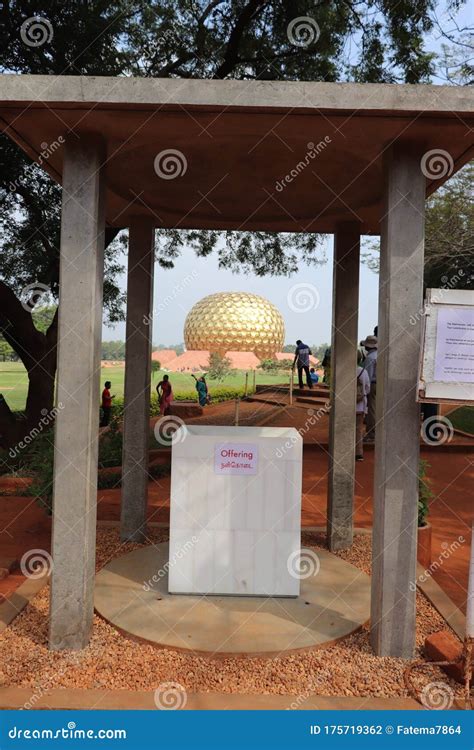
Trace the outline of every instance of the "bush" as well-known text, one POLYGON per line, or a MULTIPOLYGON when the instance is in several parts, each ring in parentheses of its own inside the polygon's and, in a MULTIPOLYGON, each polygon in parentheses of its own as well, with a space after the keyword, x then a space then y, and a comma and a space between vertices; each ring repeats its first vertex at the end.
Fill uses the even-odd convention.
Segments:
POLYGON ((418 527, 426 526, 428 522, 427 518, 429 511, 429 504, 434 496, 434 494, 429 485, 426 478, 426 471, 430 465, 424 460, 420 460, 419 464, 418 485, 419 489, 418 504, 418 527))
POLYGON ((100 436, 99 441, 99 453, 98 462, 99 468, 103 468, 121 465, 122 461, 122 452, 123 438, 122 433, 119 429, 119 418, 114 415, 109 425, 109 429, 100 436))

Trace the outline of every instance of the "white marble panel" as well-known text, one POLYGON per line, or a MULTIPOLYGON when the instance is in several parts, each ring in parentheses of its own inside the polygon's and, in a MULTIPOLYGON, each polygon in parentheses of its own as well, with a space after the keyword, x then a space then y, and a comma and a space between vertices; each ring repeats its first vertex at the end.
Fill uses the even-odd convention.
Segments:
POLYGON ((265 596, 298 596, 299 580, 292 577, 288 569, 288 556, 300 549, 302 445, 301 436, 292 428, 264 428, 205 426, 188 426, 184 436, 174 444, 172 452, 169 589, 171 593, 248 595, 265 596))

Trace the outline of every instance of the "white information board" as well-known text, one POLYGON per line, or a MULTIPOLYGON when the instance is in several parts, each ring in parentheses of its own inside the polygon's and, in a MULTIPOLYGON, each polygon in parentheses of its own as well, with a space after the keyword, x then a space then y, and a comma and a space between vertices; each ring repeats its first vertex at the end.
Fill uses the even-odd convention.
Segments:
POLYGON ((168 572, 168 588, 170 593, 195 594, 273 596, 299 596, 300 582, 292 562, 300 553, 302 472, 302 436, 293 428, 212 426, 189 425, 180 427, 174 437, 172 449, 169 567, 168 572))
POLYGON ((423 321, 423 341, 420 364, 418 396, 419 401, 462 403, 474 401, 474 292, 469 290, 428 289, 423 321))

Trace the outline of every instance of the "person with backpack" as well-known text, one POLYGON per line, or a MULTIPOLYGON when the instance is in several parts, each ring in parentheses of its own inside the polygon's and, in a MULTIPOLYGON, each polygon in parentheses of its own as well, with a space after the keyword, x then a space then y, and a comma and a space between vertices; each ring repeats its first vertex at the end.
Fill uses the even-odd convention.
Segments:
POLYGON ((364 419, 367 412, 367 399, 371 389, 370 378, 366 370, 359 363, 357 367, 356 410, 356 461, 363 461, 364 429, 364 419))

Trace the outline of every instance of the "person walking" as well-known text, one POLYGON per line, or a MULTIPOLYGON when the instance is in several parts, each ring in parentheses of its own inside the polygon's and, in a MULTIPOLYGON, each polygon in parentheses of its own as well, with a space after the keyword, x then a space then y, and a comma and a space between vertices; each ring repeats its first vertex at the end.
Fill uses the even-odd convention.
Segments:
POLYGON ((356 461, 363 461, 363 453, 364 419, 367 413, 367 402, 371 387, 369 375, 362 365, 358 363, 357 370, 356 407, 356 461))
POLYGON ((370 390, 367 401, 366 432, 364 439, 365 442, 374 442, 375 438, 376 422, 376 395, 377 373, 377 352, 378 342, 376 336, 370 335, 364 340, 359 343, 366 351, 366 355, 362 365, 363 369, 367 372, 370 382, 370 390))
POLYGON ((296 340, 296 344, 295 355, 292 367, 293 371, 296 365, 298 373, 299 388, 303 389, 304 386, 303 381, 303 370, 306 376, 306 381, 308 388, 312 389, 313 385, 310 374, 310 368, 309 370, 310 360, 309 358, 312 353, 310 348, 300 340, 296 340))
POLYGON ((110 391, 111 385, 111 381, 106 381, 104 384, 104 389, 102 393, 101 401, 102 413, 102 418, 100 422, 101 427, 109 425, 112 407, 112 401, 115 397, 115 395, 111 395, 110 391))
POLYGON ((158 396, 160 407, 160 415, 163 416, 169 411, 169 408, 173 399, 173 393, 171 384, 169 380, 169 376, 165 374, 162 381, 159 382, 156 388, 158 396))

